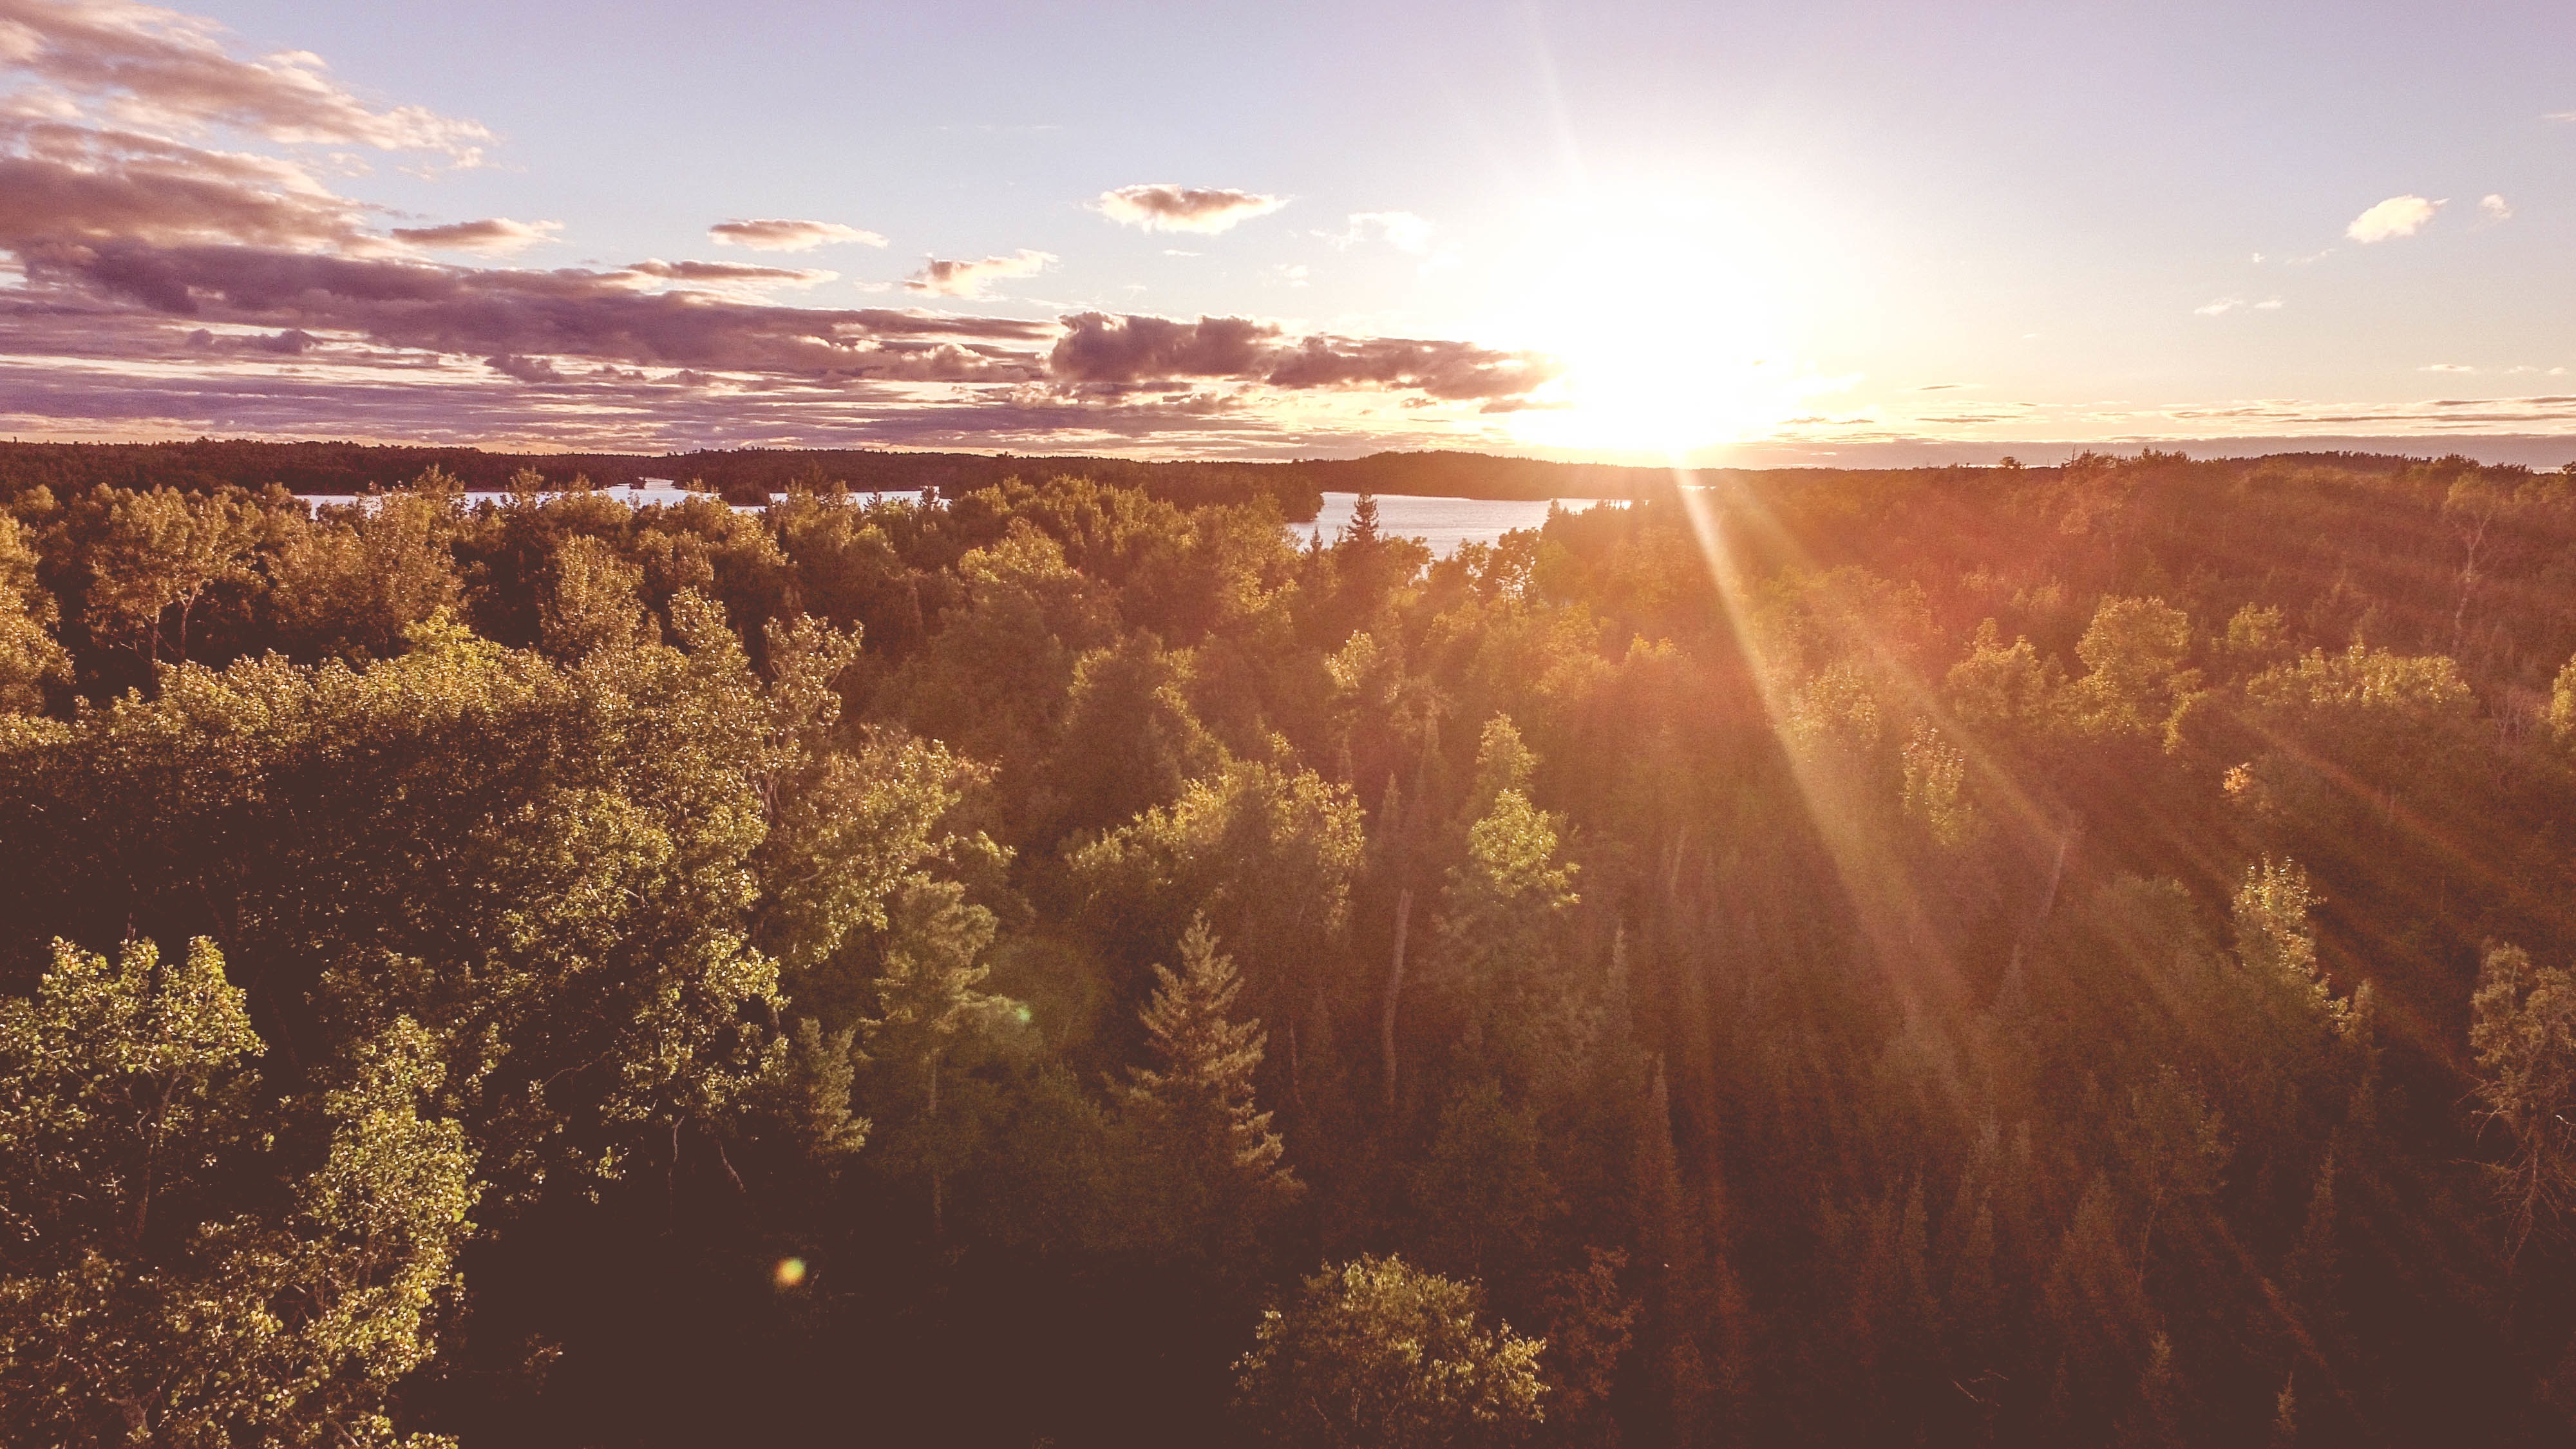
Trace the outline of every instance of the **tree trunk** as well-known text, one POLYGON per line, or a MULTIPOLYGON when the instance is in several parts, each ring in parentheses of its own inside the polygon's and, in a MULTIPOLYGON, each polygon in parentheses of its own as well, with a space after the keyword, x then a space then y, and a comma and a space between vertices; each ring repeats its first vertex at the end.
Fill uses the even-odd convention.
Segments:
POLYGON ((1412 897, 1408 887, 1399 890, 1397 904, 1391 969, 1381 1023, 1384 1101, 1390 1119, 1396 1110, 1398 1083, 1398 1058, 1396 1033, 1400 996, 1406 970, 1406 948, 1412 897))

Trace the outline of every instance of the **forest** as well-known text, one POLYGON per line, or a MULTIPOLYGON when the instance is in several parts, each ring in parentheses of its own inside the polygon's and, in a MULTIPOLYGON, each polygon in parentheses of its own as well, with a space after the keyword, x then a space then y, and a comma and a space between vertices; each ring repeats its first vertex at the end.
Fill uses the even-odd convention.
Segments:
POLYGON ((1324 537, 1272 486, 1181 488, 1074 461, 862 505, 867 479, 803 459, 765 513, 702 495, 642 510, 538 476, 473 507, 445 464, 341 509, 178 447, 162 454, 8 454, 0 471, 0 1440, 23 1446, 978 1446, 2565 1445, 2576 1417, 2576 474, 2404 458, 2083 456, 2053 467, 1686 475, 1442 559, 1358 515, 1324 537))

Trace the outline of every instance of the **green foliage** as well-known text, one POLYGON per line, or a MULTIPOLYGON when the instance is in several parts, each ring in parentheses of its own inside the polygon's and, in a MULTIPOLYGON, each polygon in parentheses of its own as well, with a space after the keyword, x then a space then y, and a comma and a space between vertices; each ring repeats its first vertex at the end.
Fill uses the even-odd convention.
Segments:
POLYGON ((463 523, 458 500, 433 476, 419 490, 388 496, 349 516, 286 524, 270 566, 270 603, 281 644, 299 657, 385 658, 401 650, 405 630, 460 602, 462 586, 449 545, 463 523))
POLYGON ((7 1167, 0 1208, 8 1239, 0 1260, 0 1421, 14 1442, 425 1446, 437 1440, 399 1434, 388 1414, 394 1387, 435 1355, 437 1329, 454 1308, 456 1253, 473 1230, 474 1158, 457 1123, 422 1115, 445 1075, 434 1038, 405 1018, 353 1053, 348 1084, 318 1094, 327 1143, 320 1165, 296 1178, 287 1204, 269 1205, 241 1177, 277 1148, 297 1114, 260 1098, 245 1060, 264 1051, 218 951, 201 938, 182 963, 164 965, 150 942, 130 943, 116 964, 60 943, 36 998, 0 1009, 0 1054, 11 1086, 0 1102, 0 1150, 7 1167))
POLYGON ((2027 638, 2018 638, 2009 648, 2003 646, 1993 618, 1980 623, 1967 656, 1948 671, 1947 687, 1952 709, 1963 723, 1992 729, 2043 718, 2062 685, 2063 670, 2052 660, 2043 660, 2027 638))
POLYGON ((1351 885, 1362 863, 1364 832, 1361 812, 1349 789, 1309 771, 1286 772, 1257 761, 1236 761, 1213 777, 1193 781, 1173 805, 1154 808, 1075 852, 1069 865, 1088 899, 1088 913, 1113 940, 1152 942, 1177 938, 1191 914, 1203 910, 1220 937, 1236 943, 1257 1013, 1274 1018, 1311 992, 1336 954, 1349 917, 1351 885))
POLYGON ((13 517, 0 513, 0 713, 37 711, 45 704, 44 686, 68 679, 70 659, 53 634, 60 610, 52 594, 41 586, 37 576, 38 557, 27 537, 27 530, 13 517))
POLYGON ((1304 1188, 1284 1162, 1285 1144, 1255 1100, 1255 1078, 1267 1040, 1258 1022, 1231 1019, 1242 982, 1202 920, 1195 920, 1180 941, 1180 971, 1156 965, 1157 987, 1142 1015, 1151 1065, 1133 1066, 1116 1094, 1152 1195, 1144 1236, 1221 1260, 1243 1258, 1255 1248, 1257 1232, 1304 1188))
POLYGON ((2077 727, 2096 732, 2137 734, 2163 731, 2191 695, 2199 675, 2184 667, 2192 639, 2188 616, 2159 598, 2105 598, 2076 648, 2089 672, 2068 687, 2067 703, 2077 727))
POLYGON ((1482 1321, 1481 1293, 1472 1285, 1421 1272, 1397 1258, 1364 1257, 1308 1278, 1292 1301, 1263 1314, 1254 1349, 1237 1364, 1239 1413, 1264 1443, 1344 1449, 1460 1449, 1522 1442, 1544 1419, 1540 1356, 1547 1345, 1482 1321))
POLYGON ((257 526, 255 513, 231 495, 190 496, 162 487, 149 492, 119 492, 107 502, 104 521, 90 553, 86 625, 93 636, 121 644, 149 661, 188 658, 191 616, 213 588, 247 579, 257 526))
POLYGON ((2520 947, 2498 946, 2487 952, 2473 1001, 2470 1040, 2479 1068, 2480 1119, 2502 1130, 2508 1139, 2506 1160, 2494 1170, 2496 1190, 2511 1219, 2517 1245, 2541 1228, 2553 1228, 2576 1203, 2576 977, 2563 968, 2536 967, 2520 947))
POLYGON ((1381 527, 1308 548, 1243 478, 1210 469, 1204 497, 959 459, 943 501, 856 503, 810 455, 706 460, 747 496, 778 472, 783 505, 627 508, 543 461, 502 504, 466 508, 447 476, 315 519, 284 493, 227 486, 231 444, 97 454, 44 488, 0 445, 0 1334, 0 1436, 18 1442, 385 1443, 425 1431, 473 1442, 1214 1442, 1233 1386, 1255 1431, 1291 1442, 1810 1443, 2561 1442, 2569 1419, 2568 1070, 2576 899, 2565 865, 2576 506, 2563 481, 2447 460, 2098 458, 2020 469, 1704 475, 1705 489, 1574 515, 1438 560, 1381 527), (108 457, 197 461, 184 471, 91 487, 108 457), (1314 1253, 1350 1266, 1300 1289, 1275 1268, 1314 1253), (110 963, 51 941, 129 942, 110 963))
POLYGON ((964 902, 962 888, 953 883, 916 880, 897 899, 881 974, 875 982, 875 1011, 861 1024, 868 1053, 869 1100, 877 1123, 878 1160, 885 1171, 926 1185, 934 1220, 944 1220, 946 1181, 973 1159, 988 1133, 995 1109, 990 1085, 969 1074, 976 1050, 1005 1026, 1026 1021, 1020 1003, 981 989, 992 968, 980 960, 994 938, 995 922, 989 910, 964 902))

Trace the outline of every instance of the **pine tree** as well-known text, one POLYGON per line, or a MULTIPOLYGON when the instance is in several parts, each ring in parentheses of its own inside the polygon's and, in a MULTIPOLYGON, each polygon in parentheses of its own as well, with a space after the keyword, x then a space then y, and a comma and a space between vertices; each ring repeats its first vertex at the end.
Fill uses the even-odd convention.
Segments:
POLYGON ((1203 918, 1194 918, 1180 938, 1180 972, 1156 964, 1154 998, 1144 1009, 1144 1030, 1155 1055, 1152 1067, 1130 1067, 1122 1098, 1161 1147, 1174 1147, 1201 1171, 1214 1171, 1259 1199, 1278 1199, 1298 1192, 1296 1174, 1282 1161, 1288 1149, 1270 1126, 1270 1116, 1252 1101, 1252 1077, 1260 1068, 1266 1038, 1259 1021, 1235 1021, 1229 1015, 1244 984, 1203 918))

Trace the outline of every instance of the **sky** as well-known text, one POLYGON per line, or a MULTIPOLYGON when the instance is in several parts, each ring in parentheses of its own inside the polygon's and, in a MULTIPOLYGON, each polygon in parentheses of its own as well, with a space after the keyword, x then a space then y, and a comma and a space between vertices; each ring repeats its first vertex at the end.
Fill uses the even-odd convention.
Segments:
POLYGON ((2560 465, 2576 445, 2576 6, 2558 3, 1446 4, 569 3, 0 0, 0 433, 29 439, 336 438, 564 450, 808 445, 1275 459, 1427 447, 1638 462, 1879 465, 2161 446, 2206 453, 2356 446, 2560 465))

